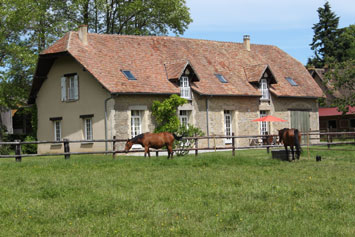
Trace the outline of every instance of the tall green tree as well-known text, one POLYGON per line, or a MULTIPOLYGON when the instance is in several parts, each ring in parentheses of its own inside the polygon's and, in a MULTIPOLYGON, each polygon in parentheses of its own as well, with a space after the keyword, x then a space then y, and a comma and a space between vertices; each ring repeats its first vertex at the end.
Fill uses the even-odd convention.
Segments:
POLYGON ((336 98, 332 105, 338 108, 338 111, 345 113, 349 111, 349 106, 355 106, 355 56, 354 58, 341 62, 337 62, 330 64, 330 67, 328 71, 325 75, 326 79, 326 82, 331 93, 335 91, 340 91, 341 96, 336 98))
POLYGON ((88 24, 90 32, 113 34, 160 35, 172 32, 178 35, 184 32, 192 21, 185 0, 59 0, 0 0, 0 107, 14 108, 26 103, 30 89, 32 76, 34 72, 37 58, 39 53, 61 37, 68 31, 77 29, 80 24, 88 24))
POLYGON ((186 5, 185 0, 76 0, 67 2, 77 17, 76 21, 80 21, 84 24, 88 24, 90 32, 111 34, 150 35, 164 35, 170 32, 177 34, 183 34, 192 20, 189 13, 189 9, 186 5))
POLYGON ((338 26, 339 22, 339 18, 331 9, 329 2, 327 1, 323 7, 319 7, 317 11, 318 12, 319 22, 313 25, 312 30, 313 28, 314 34, 313 39, 311 45, 310 43, 311 48, 314 52, 314 57, 308 59, 308 65, 312 65, 316 67, 323 67, 327 61, 336 58, 337 41, 339 34, 338 26))
POLYGON ((350 106, 355 106, 355 25, 351 25, 348 27, 346 27, 340 30, 341 32, 337 41, 338 45, 336 52, 337 56, 335 60, 331 61, 331 60, 328 61, 329 67, 325 75, 327 87, 330 93, 339 92, 340 96, 337 97, 331 106, 334 106, 338 108, 338 110, 344 113, 348 112, 350 106))
POLYGON ((341 32, 337 41, 337 53, 336 51, 337 57, 337 61, 341 62, 353 59, 355 59, 355 25, 353 24, 340 30, 341 32))

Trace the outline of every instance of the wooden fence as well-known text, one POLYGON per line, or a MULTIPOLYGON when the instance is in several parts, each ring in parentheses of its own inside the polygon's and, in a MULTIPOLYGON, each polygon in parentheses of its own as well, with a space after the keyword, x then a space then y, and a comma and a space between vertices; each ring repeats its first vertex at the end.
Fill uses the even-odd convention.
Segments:
MULTIPOLYGON (((103 140, 90 140, 90 143, 95 143, 106 142, 112 144, 112 150, 108 151, 75 152, 70 152, 70 144, 75 143, 87 143, 87 140, 80 140, 70 141, 67 139, 60 141, 22 141, 16 140, 13 142, 0 142, 0 145, 10 145, 15 147, 15 154, 11 155, 0 155, 0 158, 13 158, 20 163, 23 157, 55 156, 64 156, 65 159, 69 159, 71 155, 96 154, 112 154, 113 158, 120 153, 125 153, 125 150, 116 150, 117 144, 126 142, 126 139, 117 139, 114 137, 113 139, 103 140), (22 150, 21 146, 27 144, 63 144, 64 152, 62 153, 34 154, 22 154, 22 150)), ((273 142, 278 135, 261 135, 239 136, 234 136, 234 132, 231 136, 212 136, 190 137, 185 137, 182 139, 193 141, 194 147, 188 148, 182 148, 174 149, 175 152, 183 150, 188 151, 194 151, 196 157, 198 155, 198 151, 203 151, 231 150, 234 157, 235 155, 235 151, 239 149, 265 149, 269 154, 270 148, 284 147, 283 146, 273 142), (258 142, 254 145, 236 147, 236 139, 249 139, 249 143, 256 139, 258 142), (216 147, 216 139, 231 139, 232 143, 228 146, 216 147), (214 141, 214 145, 209 147, 199 147, 199 141, 204 139, 209 139, 214 141)), ((327 132, 325 133, 317 131, 311 131, 306 133, 302 133, 302 146, 306 145, 307 147, 312 146, 327 145, 329 150, 331 145, 350 144, 355 144, 355 132, 327 132), (332 137, 341 136, 347 139, 349 141, 333 141, 332 137), (327 136, 327 142, 310 142, 313 140, 319 141, 321 136, 327 136)), ((160 150, 154 150, 157 157, 159 153, 167 150, 158 149, 160 150)), ((131 151, 135 153, 144 152, 144 149, 131 151)))

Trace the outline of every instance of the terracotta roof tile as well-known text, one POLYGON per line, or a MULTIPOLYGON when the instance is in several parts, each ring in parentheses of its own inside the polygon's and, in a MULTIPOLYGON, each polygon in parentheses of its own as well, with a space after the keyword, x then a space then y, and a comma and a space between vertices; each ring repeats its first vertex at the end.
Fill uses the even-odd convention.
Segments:
POLYGON ((245 73, 247 78, 249 82, 259 82, 260 78, 261 80, 262 75, 265 71, 267 69, 267 65, 263 64, 258 64, 260 65, 249 65, 245 67, 244 68, 245 73))
POLYGON ((41 54, 46 54, 67 51, 79 62, 108 90, 112 93, 179 93, 179 86, 166 79, 178 77, 186 65, 186 62, 190 62, 200 80, 192 83, 192 88, 200 94, 217 95, 240 95, 261 96, 260 91, 248 82, 255 81, 265 65, 268 65, 278 83, 272 85, 271 91, 278 96, 321 97, 323 93, 303 65, 283 51, 274 46, 252 44, 250 51, 245 50, 243 44, 239 43, 224 42, 159 36, 136 36, 88 34, 88 45, 83 45, 79 39, 77 32, 70 32, 41 54), (137 79, 136 81, 129 81, 120 70, 130 70, 137 79), (215 73, 222 74, 229 83, 222 83, 216 78, 215 73), (291 77, 299 86, 291 86, 285 77, 291 77), (255 66, 249 71, 250 65, 261 65, 255 66))
MULTIPOLYGON (((342 112, 339 112, 337 109, 337 107, 331 107, 329 108, 319 108, 319 115, 320 117, 333 116, 337 116, 342 115, 342 112)), ((348 115, 355 114, 355 107, 350 107, 349 105, 349 111, 345 114, 348 115)))
POLYGON ((164 64, 166 69, 167 78, 170 79, 179 79, 182 74, 184 69, 185 69, 188 64, 189 63, 185 60, 180 60, 180 61, 169 63, 164 64))

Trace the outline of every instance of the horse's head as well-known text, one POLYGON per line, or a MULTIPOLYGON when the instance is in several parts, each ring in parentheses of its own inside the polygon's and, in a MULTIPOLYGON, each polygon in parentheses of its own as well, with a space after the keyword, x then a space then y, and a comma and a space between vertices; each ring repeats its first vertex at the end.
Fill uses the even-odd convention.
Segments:
POLYGON ((131 148, 133 144, 133 142, 129 139, 128 139, 125 145, 125 148, 124 150, 127 154, 128 152, 131 148))
POLYGON ((283 141, 283 139, 284 133, 286 129, 286 128, 279 130, 278 129, 279 138, 279 142, 277 143, 281 144, 283 141))

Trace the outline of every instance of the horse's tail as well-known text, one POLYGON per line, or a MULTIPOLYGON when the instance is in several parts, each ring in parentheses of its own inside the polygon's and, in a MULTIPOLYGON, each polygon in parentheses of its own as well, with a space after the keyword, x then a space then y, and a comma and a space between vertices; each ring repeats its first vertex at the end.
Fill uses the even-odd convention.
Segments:
POLYGON ((298 129, 295 129, 294 132, 294 138, 296 149, 297 158, 298 156, 299 158, 302 151, 300 144, 299 136, 299 132, 298 129))
POLYGON ((179 141, 184 137, 182 136, 177 136, 176 134, 172 133, 175 139, 179 141))

